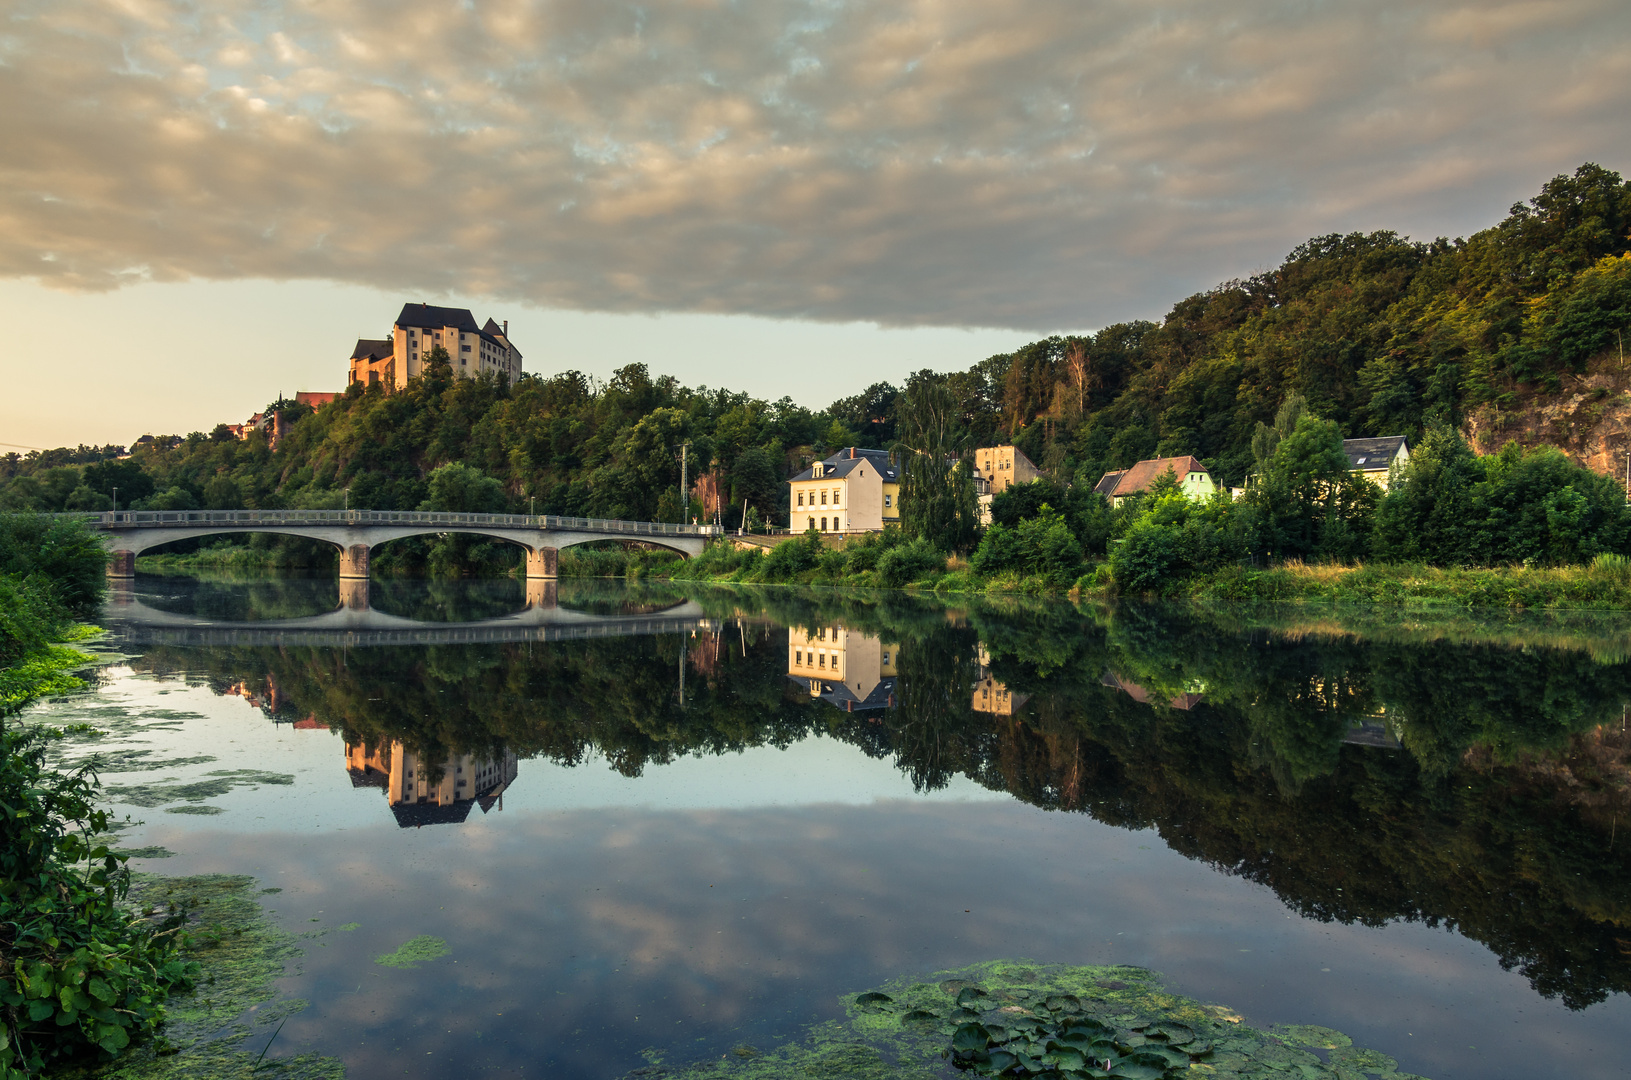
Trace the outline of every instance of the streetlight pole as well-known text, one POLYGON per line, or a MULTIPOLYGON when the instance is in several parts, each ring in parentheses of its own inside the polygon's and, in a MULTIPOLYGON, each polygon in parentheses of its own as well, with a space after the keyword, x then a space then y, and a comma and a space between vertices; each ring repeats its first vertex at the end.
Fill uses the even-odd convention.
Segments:
POLYGON ((117 514, 117 488, 115 485, 112 490, 113 513, 117 514))

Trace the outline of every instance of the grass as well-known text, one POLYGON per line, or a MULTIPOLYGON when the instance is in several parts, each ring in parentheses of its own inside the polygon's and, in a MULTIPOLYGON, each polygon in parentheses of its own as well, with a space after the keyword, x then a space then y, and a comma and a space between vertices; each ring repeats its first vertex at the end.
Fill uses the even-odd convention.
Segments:
POLYGON ((1316 603, 1354 603, 1390 605, 1412 610, 1471 608, 1599 610, 1631 610, 1631 568, 1621 560, 1601 560, 1588 566, 1447 568, 1413 564, 1358 563, 1350 565, 1287 563, 1271 569, 1232 567, 1190 579, 1175 587, 1171 594, 1203 599, 1316 603))

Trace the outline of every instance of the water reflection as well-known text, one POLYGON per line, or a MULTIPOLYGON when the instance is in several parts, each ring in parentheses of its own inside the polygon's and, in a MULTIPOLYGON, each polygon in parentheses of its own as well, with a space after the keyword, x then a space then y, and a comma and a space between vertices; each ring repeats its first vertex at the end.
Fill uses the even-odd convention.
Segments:
POLYGON ((492 755, 452 754, 437 762, 404 746, 402 742, 394 740, 387 744, 348 742, 345 747, 345 764, 353 786, 382 788, 399 827, 463 823, 474 805, 485 813, 502 805, 502 794, 518 776, 517 756, 505 749, 492 755))
MULTIPOLYGON (((1631 746, 1624 720, 1631 680, 1622 630, 1587 635, 1527 624, 1359 625, 1164 607, 1083 608, 1030 602, 946 604, 915 596, 660 588, 562 581, 557 604, 607 620, 695 609, 701 615, 681 630, 577 641, 401 645, 357 650, 312 646, 149 647, 137 664, 146 671, 203 671, 220 693, 250 694, 273 719, 309 720, 340 732, 353 782, 382 785, 399 824, 462 820, 515 781, 520 758, 578 767, 598 758, 630 778, 685 756, 785 746, 820 733, 891 763, 924 791, 961 776, 1035 806, 1077 813, 1123 828, 1154 828, 1174 851, 1267 887, 1306 918, 1378 926, 1400 919, 1455 928, 1522 972, 1538 992, 1578 1008, 1631 989, 1631 864, 1616 827, 1626 812, 1631 746)), ((391 593, 398 611, 480 618, 523 597, 519 583, 510 590, 414 587, 391 593)))

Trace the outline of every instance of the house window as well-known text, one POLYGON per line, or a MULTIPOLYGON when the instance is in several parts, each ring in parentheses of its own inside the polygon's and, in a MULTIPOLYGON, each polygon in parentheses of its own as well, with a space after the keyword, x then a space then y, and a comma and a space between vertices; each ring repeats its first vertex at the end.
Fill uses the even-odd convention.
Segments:
POLYGON ((462 352, 471 352, 471 347, 467 344, 461 344, 460 348, 462 352))
POLYGON ((808 529, 815 529, 816 525, 815 517, 808 517, 808 529))
POLYGON ((827 518, 822 516, 820 529, 823 533, 827 531, 827 518))
POLYGON ((802 490, 797 493, 797 506, 804 506, 804 494, 802 490))
POLYGON ((818 658, 818 667, 825 668, 826 664, 826 656, 823 652, 818 658))
POLYGON ((892 506, 892 496, 889 494, 884 494, 884 507, 888 508, 892 506))
POLYGON ((841 489, 833 489, 833 505, 840 505, 840 499, 841 489))
POLYGON ((801 650, 795 652, 795 665, 803 665, 803 655, 801 650))
POLYGON ((821 504, 826 505, 828 501, 828 493, 824 488, 821 493, 821 504))
POLYGON ((882 655, 882 663, 887 664, 890 662, 890 654, 887 650, 882 655))

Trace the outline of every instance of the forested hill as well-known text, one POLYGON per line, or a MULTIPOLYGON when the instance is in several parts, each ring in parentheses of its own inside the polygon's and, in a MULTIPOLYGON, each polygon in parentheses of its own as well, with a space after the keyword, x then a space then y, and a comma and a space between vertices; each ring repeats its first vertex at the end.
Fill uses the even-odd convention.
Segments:
POLYGON ((394 396, 355 388, 314 415, 299 417, 274 451, 261 435, 240 443, 224 429, 156 442, 122 463, 93 448, 0 458, 0 508, 53 510, 102 508, 117 485, 121 504, 144 507, 339 507, 348 488, 352 507, 509 509, 633 518, 678 519, 679 444, 689 441, 692 475, 723 490, 730 523, 745 504, 786 515, 780 485, 790 469, 842 445, 885 446, 893 440, 897 400, 922 380, 945 380, 965 409, 973 445, 1011 439, 1059 478, 1091 484, 1105 471, 1159 454, 1195 454, 1222 480, 1238 484, 1252 462, 1252 433, 1294 391, 1347 435, 1418 434, 1431 422, 1454 424, 1560 388, 1562 378, 1617 354, 1619 336, 1631 326, 1631 186, 1613 172, 1589 164, 1550 183, 1492 227, 1464 240, 1413 241, 1391 232, 1322 236, 1297 247, 1277 269, 1180 300, 1163 321, 1117 324, 1085 338, 1049 338, 949 374, 917 373, 903 389, 880 383, 818 411, 723 390, 690 389, 634 363, 602 385, 576 372, 524 376, 516 385, 431 374, 394 396))

